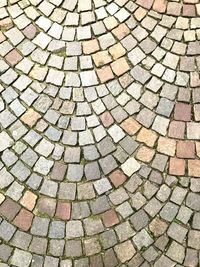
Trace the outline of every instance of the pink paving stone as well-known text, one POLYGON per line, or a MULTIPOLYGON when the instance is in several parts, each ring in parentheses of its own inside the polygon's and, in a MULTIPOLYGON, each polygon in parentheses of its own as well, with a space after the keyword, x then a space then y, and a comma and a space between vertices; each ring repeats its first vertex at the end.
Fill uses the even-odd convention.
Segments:
POLYGON ((23 31, 23 34, 29 39, 33 39, 36 35, 37 31, 37 28, 32 24, 28 25, 23 31))
POLYGON ((16 49, 13 49, 12 51, 7 54, 5 58, 9 64, 13 66, 15 65, 22 60, 22 57, 16 49))
POLYGON ((178 158, 194 158, 195 156, 195 145, 193 141, 179 141, 177 144, 177 152, 176 154, 178 158))
POLYGON ((61 181, 64 179, 66 173, 67 167, 67 165, 59 162, 55 162, 51 175, 51 178, 52 180, 61 181))
POLYGON ((137 0, 137 2, 136 3, 147 9, 150 9, 152 7, 154 0, 137 0))
POLYGON ((168 134, 170 138, 171 137, 179 139, 183 139, 184 137, 185 132, 185 128, 186 126, 184 122, 176 121, 172 121, 169 126, 169 130, 168 134))
POLYGON ((196 154, 200 159, 200 142, 195 142, 196 150, 196 154))
POLYGON ((119 220, 115 211, 113 210, 110 210, 106 211, 106 212, 102 214, 102 218, 103 222, 104 223, 106 227, 110 227, 116 225, 119 221, 119 220))
POLYGON ((32 211, 35 206, 37 198, 37 195, 33 193, 32 192, 27 190, 20 201, 21 204, 29 210, 32 211))
POLYGON ((175 120, 184 121, 190 121, 191 119, 191 112, 192 108, 190 104, 187 104, 179 102, 179 103, 176 104, 175 108, 175 112, 174 116, 175 120))
POLYGON ((110 175, 109 177, 111 181, 114 185, 116 188, 123 184, 126 180, 127 178, 121 170, 117 170, 115 171, 111 174, 110 175))
POLYGON ((21 206, 19 204, 8 198, 6 198, 4 202, 1 204, 0 209, 0 214, 7 218, 8 220, 12 220, 16 215, 19 211, 21 206))
POLYGON ((120 40, 127 36, 130 32, 130 30, 126 25, 124 22, 123 24, 121 24, 116 28, 113 30, 112 31, 113 34, 120 40))
POLYGON ((111 126, 113 124, 114 120, 110 113, 108 111, 104 112, 103 114, 101 114, 100 118, 104 126, 107 127, 111 126))
POLYGON ((183 175, 185 174, 185 160, 176 158, 170 158, 169 169, 169 174, 174 175, 178 175, 176 176, 183 175))
POLYGON ((0 29, 6 29, 6 30, 10 29, 13 25, 13 23, 11 19, 10 18, 7 18, 0 20, 0 29))
POLYGON ((188 174, 189 176, 200 177, 200 160, 188 160, 188 174))
POLYGON ((0 33, 0 43, 4 41, 5 41, 6 38, 5 37, 3 33, 1 31, 0 33))
POLYGON ((32 222, 33 218, 33 214, 31 212, 24 209, 21 209, 19 213, 15 218, 13 222, 14 224, 15 225, 24 231, 28 231, 30 229, 32 222))
POLYGON ((141 7, 139 7, 134 13, 135 18, 139 21, 140 21, 146 16, 147 12, 147 10, 141 7))
POLYGON ((196 10, 195 5, 183 5, 183 16, 190 17, 194 17, 196 14, 196 10))
POLYGON ((200 82, 199 73, 195 71, 194 72, 190 72, 190 86, 192 87, 196 87, 200 86, 200 82))
POLYGON ((125 121, 121 123, 121 126, 129 135, 133 135, 138 132, 141 127, 141 126, 137 121, 130 117, 131 118, 126 119, 125 121))
POLYGON ((171 156, 174 156, 175 155, 176 145, 176 141, 174 139, 163 137, 159 137, 157 148, 157 151, 164 154, 171 156))
POLYGON ((67 203, 59 201, 57 205, 56 214, 54 215, 60 219, 65 220, 69 220, 71 215, 71 204, 69 203, 67 203))
POLYGON ((137 159, 143 162, 147 163, 151 162, 151 161, 155 154, 155 150, 147 147, 145 146, 141 146, 143 147, 139 148, 138 152, 137 150, 136 159, 137 159))
POLYGON ((114 77, 113 73, 110 67, 108 66, 102 68, 101 69, 97 69, 97 74, 101 82, 104 83, 108 81, 113 79, 114 77))
POLYGON ((165 0, 155 0, 153 5, 153 9, 156 11, 160 13, 164 13, 166 11, 167 5, 167 1, 165 0))

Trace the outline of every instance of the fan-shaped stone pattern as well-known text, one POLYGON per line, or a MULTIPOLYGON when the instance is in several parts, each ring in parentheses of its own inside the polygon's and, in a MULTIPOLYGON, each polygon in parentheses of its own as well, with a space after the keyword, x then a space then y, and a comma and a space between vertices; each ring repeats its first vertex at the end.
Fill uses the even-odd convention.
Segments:
POLYGON ((34 267, 49 266, 89 266, 93 267, 130 266, 197 266, 199 262, 200 239, 199 216, 200 183, 199 106, 199 58, 200 2, 195 0, 172 1, 84 0, 36 0, 22 1, 2 0, 0 4, 0 188, 0 261, 2 266, 34 267))

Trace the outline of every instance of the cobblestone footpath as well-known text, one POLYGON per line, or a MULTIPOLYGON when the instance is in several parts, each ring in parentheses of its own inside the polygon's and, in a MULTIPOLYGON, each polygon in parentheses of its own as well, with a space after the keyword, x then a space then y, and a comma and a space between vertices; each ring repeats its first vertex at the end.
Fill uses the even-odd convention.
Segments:
POLYGON ((16 266, 21 267, 140 267, 198 267, 200 260, 200 70, 200 5, 199 0, 54 0, 0 0, 0 267, 16 266))

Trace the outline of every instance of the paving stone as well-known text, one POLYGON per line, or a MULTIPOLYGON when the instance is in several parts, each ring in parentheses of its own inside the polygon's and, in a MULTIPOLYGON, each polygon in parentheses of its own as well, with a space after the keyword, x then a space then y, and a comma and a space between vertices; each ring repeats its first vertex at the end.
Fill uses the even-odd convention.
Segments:
POLYGON ((11 259, 11 264, 21 267, 24 267, 29 266, 29 265, 31 261, 32 257, 31 253, 27 252, 17 249, 15 249, 14 253, 11 259))
POLYGON ((49 256, 47 256, 45 257, 44 266, 59 266, 59 260, 60 259, 49 256))
POLYGON ((25 209, 21 209, 19 213, 15 218, 13 222, 13 224, 17 226, 19 228, 24 231, 28 231, 30 229, 32 222, 33 218, 33 214, 25 209))
POLYGON ((41 174, 46 175, 50 172, 51 167, 53 166, 53 162, 43 157, 40 157, 36 163, 34 167, 34 171, 35 171, 41 174))
POLYGON ((95 200, 91 202, 90 201, 90 206, 93 214, 98 214, 103 212, 109 209, 109 203, 106 196, 103 196, 99 197, 95 200))
POLYGON ((113 250, 114 249, 110 249, 106 251, 104 259, 104 263, 111 266, 116 266, 118 263, 118 261, 113 250))
POLYGON ((104 178, 100 179, 101 180, 95 182, 94 185, 95 188, 98 194, 100 195, 112 189, 112 187, 108 179, 107 178, 104 178))
POLYGON ((200 239, 199 231, 195 230, 190 230, 188 236, 188 245, 193 248, 195 249, 199 249, 199 237, 200 239))
POLYGON ((48 231, 49 223, 49 219, 45 218, 35 217, 33 221, 33 223, 31 229, 31 233, 38 236, 46 236, 48 231))
POLYGON ((159 237, 157 241, 155 242, 155 246, 161 250, 162 251, 164 251, 169 242, 169 238, 165 235, 164 235, 160 237, 159 237))
POLYGON ((125 163, 122 164, 122 168, 123 172, 127 175, 130 176, 134 173, 140 169, 140 164, 133 158, 128 159, 125 163))
POLYGON ((6 221, 4 220, 5 221, 1 222, 0 227, 0 235, 3 240, 8 241, 11 239, 16 229, 15 227, 6 221))
POLYGON ((59 191, 59 195, 60 199, 73 200, 75 199, 76 191, 76 185, 72 183, 61 183, 60 186, 59 191))
POLYGON ((147 213, 151 216, 153 217, 159 212, 162 207, 162 205, 156 198, 152 198, 145 207, 146 208, 144 208, 147 213))
POLYGON ((176 215, 178 211, 178 206, 174 204, 169 202, 169 203, 166 204, 162 209, 160 213, 160 216, 164 219, 168 221, 172 221, 176 215))
POLYGON ((0 188, 2 189, 7 187, 14 181, 14 177, 8 172, 7 172, 6 168, 2 168, 4 169, 0 170, 1 177, 0 182, 0 188))
POLYGON ((83 175, 83 166, 78 164, 69 164, 68 167, 67 175, 66 176, 68 180, 73 182, 76 181, 80 181, 82 179, 83 175))
POLYGON ((74 240, 70 240, 66 242, 65 251, 65 255, 69 257, 78 257, 82 256, 82 249, 81 242, 79 241, 74 240))
POLYGON ((145 211, 141 210, 139 211, 134 213, 130 218, 131 222, 133 225, 135 230, 138 230, 136 231, 140 230, 148 224, 149 220, 149 218, 145 211))
POLYGON ((112 230, 109 230, 105 232, 100 235, 100 240, 104 249, 107 249, 114 246, 117 242, 117 238, 115 233, 114 230, 110 229, 112 230))
POLYGON ((99 179, 100 177, 100 173, 99 166, 97 162, 92 162, 94 163, 89 163, 85 165, 85 171, 86 179, 91 180, 99 179))
MULTIPOLYGON (((154 235, 154 236, 159 237, 157 236, 161 236, 166 232, 168 225, 168 224, 162 220, 158 218, 156 218, 153 220, 152 221, 149 226, 149 228, 154 235)), ((164 242, 163 243, 164 245, 164 242)))
POLYGON ((52 222, 51 222, 49 230, 49 237, 52 238, 64 238, 65 234, 65 223, 60 221, 54 221, 52 222))
POLYGON ((1 246, 0 244, 0 259, 3 261, 8 261, 9 257, 10 257, 12 252, 12 248, 6 245, 2 244, 1 246))
POLYGON ((197 264, 198 260, 197 255, 195 250, 191 249, 187 249, 186 253, 186 257, 184 263, 185 264, 187 265, 192 264, 194 265, 197 264))
POLYGON ((150 247, 150 248, 146 250, 143 254, 143 257, 149 262, 151 262, 155 260, 159 254, 158 253, 153 247, 150 247))
POLYGON ((173 260, 178 261, 176 262, 182 263, 184 259, 185 255, 185 248, 181 245, 173 241, 169 248, 167 252, 167 256, 168 256, 173 260))
POLYGON ((167 232, 169 237, 173 238, 175 240, 180 243, 183 243, 184 240, 188 231, 187 229, 183 227, 178 224, 172 222, 172 223, 169 228, 167 232))
POLYGON ((149 234, 148 234, 146 230, 142 229, 144 230, 142 230, 136 234, 133 238, 133 241, 139 250, 140 249, 143 247, 147 247, 150 246, 153 242, 153 240, 149 234))
POLYGON ((115 248, 114 248, 117 255, 117 256, 122 263, 123 261, 123 263, 132 258, 136 251, 135 250, 131 242, 132 241, 127 241, 125 242, 115 246, 115 248))
POLYGON ((115 227, 115 230, 121 242, 126 240, 133 236, 134 234, 134 232, 130 224, 128 223, 130 222, 125 222, 115 227))
POLYGON ((184 223, 185 224, 188 222, 192 214, 192 210, 184 206, 181 206, 181 207, 177 216, 177 219, 184 223))
POLYGON ((45 214, 46 214, 52 217, 53 216, 55 212, 56 202, 55 203, 54 199, 50 198, 41 198, 38 202, 38 209, 40 213, 45 214))
POLYGON ((86 232, 89 236, 90 236, 103 232, 104 228, 103 224, 100 218, 96 217, 92 218, 91 216, 90 218, 84 219, 84 224, 86 232))
POLYGON ((163 255, 164 256, 162 256, 156 261, 155 266, 157 267, 161 265, 164 266, 171 266, 171 267, 175 266, 176 263, 171 260, 167 257, 163 255))
POLYGON ((72 219, 79 219, 88 217, 90 215, 90 211, 89 206, 87 203, 88 202, 81 202, 79 203, 74 203, 72 206, 72 216, 71 214, 72 219))
POLYGON ((80 160, 80 148, 76 147, 78 148, 69 147, 67 149, 66 147, 65 154, 64 158, 65 162, 70 163, 78 163, 80 160))
POLYGON ((189 208, 193 208, 191 209, 198 211, 200 210, 199 203, 198 198, 199 200, 199 195, 198 195, 195 193, 189 193, 186 199, 186 204, 189 208))
POLYGON ((110 155, 106 156, 106 157, 99 160, 100 165, 105 175, 109 173, 114 170, 117 166, 117 164, 114 158, 110 155))
POLYGON ((90 256, 100 252, 101 249, 98 239, 94 237, 91 238, 86 240, 85 240, 84 244, 87 257, 88 256, 90 256))

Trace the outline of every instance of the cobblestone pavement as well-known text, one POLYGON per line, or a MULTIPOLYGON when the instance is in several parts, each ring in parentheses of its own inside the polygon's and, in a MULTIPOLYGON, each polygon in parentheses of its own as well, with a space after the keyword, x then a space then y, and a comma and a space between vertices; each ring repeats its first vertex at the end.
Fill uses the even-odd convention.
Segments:
POLYGON ((0 267, 14 266, 23 267, 113 267, 117 266, 126 267, 181 267, 198 267, 200 260, 200 81, 199 75, 200 63, 200 4, 198 0, 63 0, 0 0, 0 183, 0 267))

